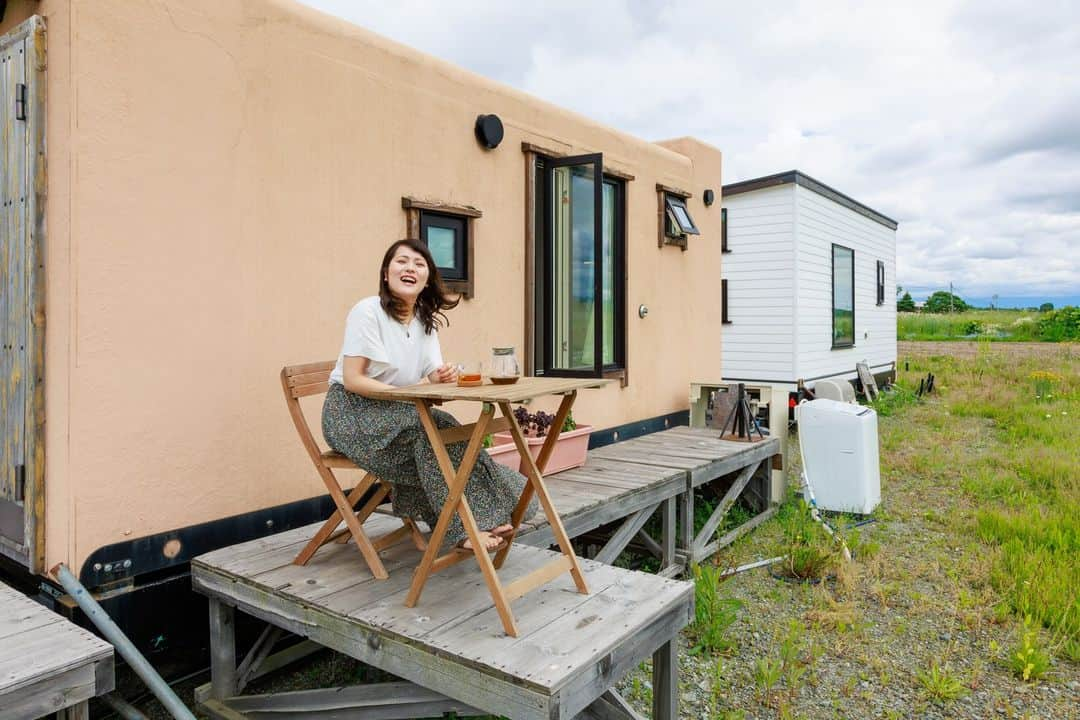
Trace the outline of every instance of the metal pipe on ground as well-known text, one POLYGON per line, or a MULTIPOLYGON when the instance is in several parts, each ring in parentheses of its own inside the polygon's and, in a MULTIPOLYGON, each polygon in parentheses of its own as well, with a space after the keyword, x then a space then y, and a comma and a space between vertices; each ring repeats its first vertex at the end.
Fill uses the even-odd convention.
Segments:
POLYGON ((115 692, 111 692, 101 696, 100 699, 107 705, 123 720, 148 720, 146 716, 142 713, 134 706, 126 701, 115 692))
POLYGON ((72 573, 65 564, 61 563, 52 569, 51 573, 102 633, 138 675, 171 715, 177 720, 195 720, 195 716, 180 700, 169 686, 72 573))
POLYGON ((778 563, 787 559, 787 556, 779 556, 771 558, 757 561, 735 567, 731 567, 723 571, 720 575, 720 579, 725 579, 739 573, 760 567, 769 566, 778 563))

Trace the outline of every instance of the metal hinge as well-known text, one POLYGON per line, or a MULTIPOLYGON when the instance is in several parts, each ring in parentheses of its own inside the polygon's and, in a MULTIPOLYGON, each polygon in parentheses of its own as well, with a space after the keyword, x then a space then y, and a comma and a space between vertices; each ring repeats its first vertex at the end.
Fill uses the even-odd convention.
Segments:
POLYGON ((27 86, 21 83, 17 83, 15 90, 15 116, 16 120, 26 121, 26 108, 27 86))
POLYGON ((25 502, 25 484, 26 470, 25 465, 20 464, 14 466, 15 474, 15 500, 18 502, 25 502))

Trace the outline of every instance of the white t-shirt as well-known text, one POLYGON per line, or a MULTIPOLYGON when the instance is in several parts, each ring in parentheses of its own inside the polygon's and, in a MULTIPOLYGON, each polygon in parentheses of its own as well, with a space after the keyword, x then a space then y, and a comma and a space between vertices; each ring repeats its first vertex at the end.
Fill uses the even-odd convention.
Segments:
POLYGON ((421 319, 416 314, 407 326, 390 317, 383 309, 378 296, 371 296, 360 301, 352 308, 347 317, 344 339, 337 363, 330 377, 330 382, 343 384, 343 370, 344 356, 369 358, 366 376, 397 387, 416 384, 443 364, 437 332, 425 333, 421 319))

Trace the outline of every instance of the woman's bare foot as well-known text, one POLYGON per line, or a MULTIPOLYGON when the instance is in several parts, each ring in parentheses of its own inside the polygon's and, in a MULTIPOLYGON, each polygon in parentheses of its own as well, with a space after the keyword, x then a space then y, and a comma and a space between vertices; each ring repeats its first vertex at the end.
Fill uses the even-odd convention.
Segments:
POLYGON ((513 530, 513 525, 506 523, 493 528, 490 532, 495 535, 501 536, 505 535, 509 533, 513 530))
MULTIPOLYGON (((490 551, 496 549, 505 542, 501 537, 492 532, 482 531, 479 532, 480 540, 483 543, 484 549, 490 551)), ((473 547, 471 540, 467 539, 460 543, 461 547, 471 550, 473 547)))

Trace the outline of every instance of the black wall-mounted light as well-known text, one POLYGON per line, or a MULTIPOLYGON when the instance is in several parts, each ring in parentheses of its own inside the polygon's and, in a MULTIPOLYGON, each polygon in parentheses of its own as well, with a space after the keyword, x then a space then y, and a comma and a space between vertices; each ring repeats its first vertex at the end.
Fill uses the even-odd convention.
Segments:
POLYGON ((714 203, 715 199, 715 192, 711 189, 706 189, 703 194, 703 201, 706 206, 710 206, 714 203))
POLYGON ((494 149, 500 144, 504 136, 504 130, 503 125, 499 117, 493 114, 482 114, 477 117, 475 125, 475 134, 479 142, 487 149, 494 149))

